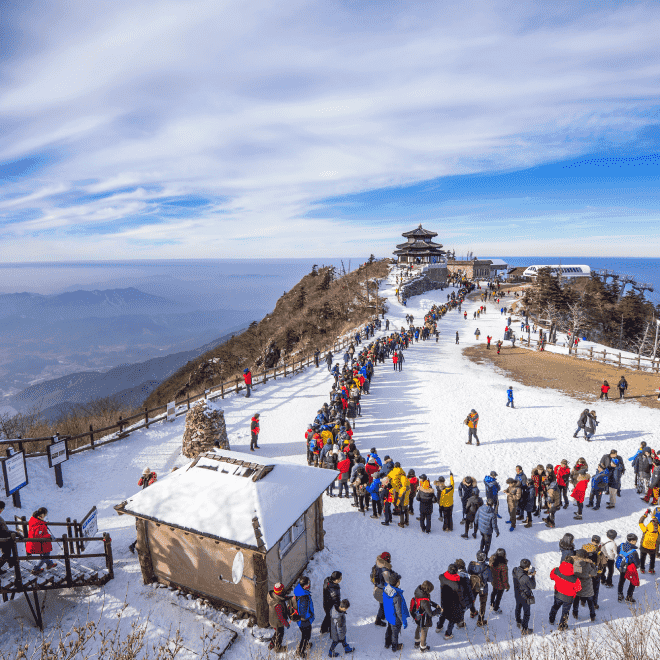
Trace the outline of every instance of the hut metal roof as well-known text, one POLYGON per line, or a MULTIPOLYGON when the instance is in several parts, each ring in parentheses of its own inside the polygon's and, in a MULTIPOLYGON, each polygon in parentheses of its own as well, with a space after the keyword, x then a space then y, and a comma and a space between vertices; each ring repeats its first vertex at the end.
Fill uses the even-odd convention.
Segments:
POLYGON ((217 449, 201 455, 182 468, 171 473, 129 498, 121 512, 167 524, 248 547, 258 547, 253 524, 254 518, 258 521, 266 551, 272 548, 288 530, 338 476, 335 470, 322 470, 292 463, 276 458, 266 458, 256 462, 254 455, 217 449))

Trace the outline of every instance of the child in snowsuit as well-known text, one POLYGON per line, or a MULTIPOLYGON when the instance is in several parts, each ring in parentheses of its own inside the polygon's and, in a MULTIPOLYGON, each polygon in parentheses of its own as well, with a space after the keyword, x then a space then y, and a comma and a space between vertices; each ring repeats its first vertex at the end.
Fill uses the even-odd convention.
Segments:
POLYGON ((329 657, 337 657, 340 655, 334 650, 338 644, 342 644, 344 648, 344 654, 352 653, 354 649, 347 643, 346 638, 347 629, 346 624, 346 612, 350 606, 350 602, 346 598, 340 602, 338 606, 334 606, 331 611, 331 626, 330 631, 332 642, 329 651, 329 657))

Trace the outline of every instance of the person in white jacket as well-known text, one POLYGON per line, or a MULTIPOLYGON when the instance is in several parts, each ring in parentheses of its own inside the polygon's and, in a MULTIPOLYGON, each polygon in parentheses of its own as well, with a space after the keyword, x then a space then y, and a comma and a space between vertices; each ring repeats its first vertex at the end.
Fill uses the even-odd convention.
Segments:
POLYGON ((616 530, 610 529, 606 535, 608 540, 601 545, 601 550, 607 561, 607 565, 606 570, 603 571, 600 582, 608 588, 612 588, 613 584, 612 580, 615 561, 617 554, 617 545, 615 541, 617 534, 616 530))

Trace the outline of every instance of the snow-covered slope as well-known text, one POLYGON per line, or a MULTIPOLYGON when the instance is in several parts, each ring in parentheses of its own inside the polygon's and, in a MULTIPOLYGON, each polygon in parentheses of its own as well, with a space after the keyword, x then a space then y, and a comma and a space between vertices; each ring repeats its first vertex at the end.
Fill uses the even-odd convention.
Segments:
MULTIPOLYGON (((520 463, 528 475, 533 466, 585 457, 593 470, 602 455, 615 447, 626 459, 634 454, 641 440, 657 447, 658 412, 631 401, 593 401, 601 424, 593 443, 573 439, 574 426, 584 404, 553 390, 514 386, 516 409, 505 408, 508 379, 485 365, 475 364, 462 357, 461 348, 475 342, 474 329, 501 338, 506 320, 492 304, 477 322, 470 318, 478 303, 465 303, 468 320, 454 310, 440 321, 441 341, 418 342, 405 352, 403 372, 394 372, 390 363, 377 367, 369 396, 363 397, 362 416, 356 422, 355 441, 365 453, 371 447, 432 478, 454 472, 457 482, 466 474, 476 477, 483 492, 483 476, 496 469, 502 485, 520 463), (480 413, 480 447, 466 445, 465 416, 473 407, 480 413), (455 345, 455 330, 461 333, 461 345, 455 345)), ((118 517, 112 507, 135 493, 140 472, 146 465, 160 474, 187 461, 180 455, 184 416, 171 423, 159 423, 111 446, 73 456, 64 466, 65 488, 58 490, 44 458, 29 460, 30 485, 22 491, 23 511, 13 511, 9 501, 5 518, 47 505, 50 519, 79 518, 93 505, 99 506, 99 530, 112 532, 117 577, 102 590, 90 590, 85 598, 76 593, 47 597, 44 619, 52 626, 58 611, 69 624, 78 616, 98 616, 105 602, 107 622, 126 599, 128 616, 149 615, 155 627, 152 635, 179 623, 181 608, 171 607, 175 599, 167 590, 143 587, 137 559, 126 548, 136 537, 131 516, 118 517)), ((349 499, 325 499, 326 550, 316 556, 308 567, 317 613, 313 636, 315 648, 329 643, 317 633, 322 613, 322 579, 334 570, 343 570, 342 596, 350 599, 348 640, 357 647, 356 657, 379 659, 383 653, 383 630, 372 625, 377 608, 368 574, 377 554, 389 550, 408 601, 417 585, 427 578, 437 586, 433 596, 439 599, 438 577, 456 557, 473 560, 479 541, 462 539, 460 501, 455 497, 453 534, 443 533, 434 513, 432 534, 422 534, 413 516, 409 528, 386 527, 351 508, 349 499)), ((252 398, 228 397, 223 403, 232 450, 249 450, 249 422, 253 412, 261 412, 260 455, 305 463, 304 430, 328 395, 331 380, 324 367, 256 387, 252 398)), ((637 520, 644 507, 634 490, 630 468, 623 478, 623 496, 613 511, 586 509, 580 525, 573 520, 573 507, 557 512, 557 529, 551 530, 534 520, 534 527, 510 532, 501 520, 501 534, 491 548, 506 548, 511 570, 525 556, 536 566, 538 587, 531 624, 538 633, 545 627, 553 593, 549 572, 558 562, 558 541, 567 530, 575 535, 577 545, 614 527, 621 536, 638 529, 637 520)), ((432 292, 409 300, 406 308, 396 303, 393 281, 383 283, 381 294, 389 297, 389 318, 396 328, 404 324, 405 313, 413 313, 417 325, 433 303, 445 301, 447 292, 432 292)), ((432 650, 452 658, 472 654, 471 645, 483 643, 486 633, 468 618, 467 629, 455 630, 451 642, 430 631, 432 650)), ((630 615, 627 607, 616 602, 616 590, 601 589, 598 622, 591 624, 581 608, 579 626, 599 627, 604 618, 630 615)), ((505 639, 513 622, 513 591, 504 594, 500 616, 489 612, 490 636, 505 639)), ((242 627, 240 636, 225 658, 266 657, 266 647, 242 627)), ((1 605, 4 613, 0 647, 10 649, 17 638, 16 626, 11 623, 20 607, 17 602, 1 605)), ((420 657, 413 647, 414 626, 410 624, 400 640, 405 644, 401 657, 420 657)), ((638 596, 654 594, 653 576, 645 575, 638 596)), ((187 619, 183 623, 187 635, 197 635, 196 624, 187 619)), ((284 640, 297 643, 299 635, 292 626, 284 640)), ((179 599, 179 603, 197 612, 200 605, 179 599)), ((224 619, 218 612, 211 615, 216 620, 224 619)))

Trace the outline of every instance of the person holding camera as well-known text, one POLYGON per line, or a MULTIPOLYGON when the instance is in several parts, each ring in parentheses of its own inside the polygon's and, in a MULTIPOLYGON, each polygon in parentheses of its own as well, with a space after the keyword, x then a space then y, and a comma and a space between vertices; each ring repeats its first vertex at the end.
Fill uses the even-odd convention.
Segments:
POLYGON ((535 603, 533 591, 536 587, 536 582, 535 577, 536 571, 529 559, 523 558, 520 562, 519 567, 514 568, 512 572, 515 599, 516 603, 515 612, 516 623, 521 630, 521 635, 529 635, 534 631, 528 627, 531 614, 531 610, 530 606, 535 603))

